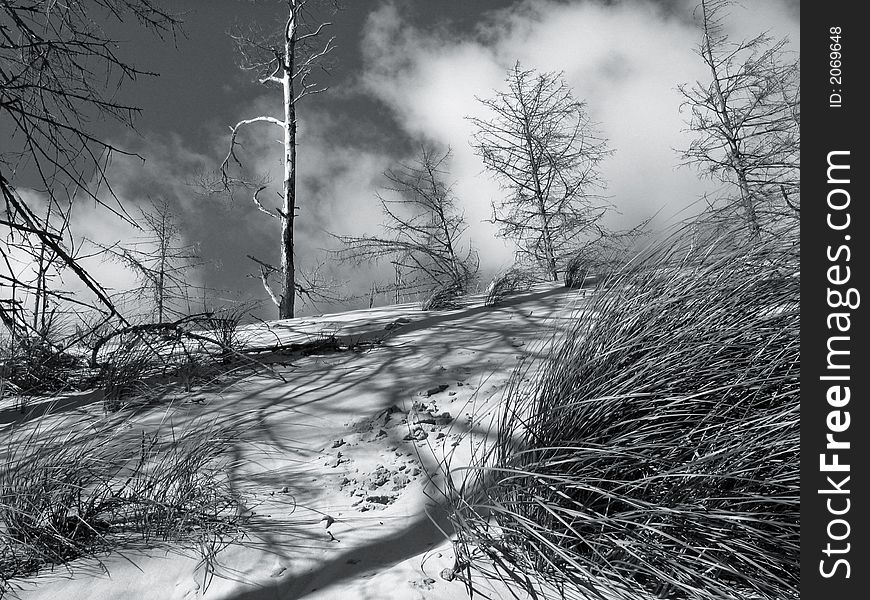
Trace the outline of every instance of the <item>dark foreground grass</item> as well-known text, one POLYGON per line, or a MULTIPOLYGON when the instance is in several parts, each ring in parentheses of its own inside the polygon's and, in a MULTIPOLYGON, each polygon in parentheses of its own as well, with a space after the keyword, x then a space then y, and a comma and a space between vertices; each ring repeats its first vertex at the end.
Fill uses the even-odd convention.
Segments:
POLYGON ((229 481, 233 448, 243 428, 238 422, 229 427, 195 418, 182 426, 172 426, 169 415, 163 424, 145 429, 137 428, 120 414, 90 418, 47 415, 36 422, 3 431, 4 440, 0 448, 0 596, 9 589, 11 579, 29 575, 82 556, 97 556, 111 550, 173 541, 194 544, 207 564, 221 547, 241 535, 241 522, 238 512, 239 500, 229 481))
POLYGON ((490 569, 543 598, 687 598, 703 600, 797 599, 799 575, 799 260, 796 234, 742 246, 732 244, 729 237, 702 241, 684 232, 617 273, 594 296, 586 313, 529 387, 521 381, 530 374, 519 372, 508 395, 497 441, 472 469, 473 476, 456 493, 454 519, 461 552, 475 568, 490 569))

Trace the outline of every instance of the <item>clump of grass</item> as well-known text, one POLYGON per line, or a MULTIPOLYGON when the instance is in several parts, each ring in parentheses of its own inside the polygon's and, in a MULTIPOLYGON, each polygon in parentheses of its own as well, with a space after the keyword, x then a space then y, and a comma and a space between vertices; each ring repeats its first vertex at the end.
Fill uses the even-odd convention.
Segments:
POLYGON ((147 389, 146 377, 154 371, 154 363, 158 358, 151 343, 147 340, 138 336, 130 336, 126 338, 121 337, 117 346, 108 356, 106 362, 102 366, 98 380, 103 391, 104 407, 107 412, 120 410, 130 400, 141 397, 147 389))
POLYGON ((495 306, 511 294, 528 291, 538 280, 530 270, 517 267, 513 267, 495 276, 486 289, 486 296, 484 305, 488 307, 495 306))
POLYGON ((566 261, 564 279, 566 287, 576 289, 592 285, 599 285, 606 282, 608 278, 620 272, 621 268, 627 261, 632 252, 630 242, 634 240, 636 236, 628 236, 627 239, 618 238, 608 243, 602 243, 583 249, 566 261))
POLYGON ((567 263, 565 269, 565 286, 574 289, 581 288, 595 276, 595 274, 589 261, 582 256, 578 255, 571 258, 567 263))
POLYGON ((182 360, 177 362, 174 366, 173 373, 177 381, 185 392, 191 392, 195 386, 208 381, 210 377, 220 372, 213 368, 198 355, 193 353, 187 353, 182 360))
POLYGON ((519 373, 508 394, 497 440, 474 468, 477 483, 456 491, 454 519, 464 556, 486 556, 477 566, 495 569, 538 597, 646 599, 651 597, 708 600, 782 599, 799 597, 799 258, 796 234, 784 233, 775 239, 737 247, 730 236, 702 241, 685 233, 650 251, 617 274, 593 296, 588 310, 528 388, 521 383, 525 373, 519 373))
POLYGON ((422 311, 449 310, 461 307, 460 300, 465 291, 465 285, 461 282, 451 282, 438 287, 422 304, 422 311))
POLYGON ((30 575, 50 566, 137 543, 149 545, 166 541, 192 542, 208 553, 240 535, 239 499, 229 483, 232 450, 242 430, 241 425, 224 425, 198 420, 178 429, 166 423, 153 429, 137 429, 119 416, 97 418, 84 422, 80 416, 65 418, 49 414, 15 431, 5 431, 0 459, 0 594, 13 578, 30 575))
POLYGON ((203 320, 206 330, 207 337, 213 340, 220 347, 219 359, 221 363, 227 364, 232 360, 233 356, 238 354, 243 344, 239 336, 239 327, 244 318, 256 306, 246 303, 238 303, 207 312, 203 320))
POLYGON ((75 373, 81 366, 78 359, 65 351, 52 341, 51 336, 48 332, 39 332, 24 336, 16 336, 6 341, 0 349, 0 368, 3 372, 4 384, 21 397, 33 396, 56 392, 69 386, 71 374, 75 373))

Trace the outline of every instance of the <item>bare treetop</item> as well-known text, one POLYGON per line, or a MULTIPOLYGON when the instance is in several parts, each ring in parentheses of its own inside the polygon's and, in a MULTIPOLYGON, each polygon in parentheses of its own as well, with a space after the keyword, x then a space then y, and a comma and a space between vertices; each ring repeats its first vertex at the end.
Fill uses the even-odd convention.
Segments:
POLYGON ((680 86, 685 101, 683 105, 689 112, 689 129, 697 136, 682 153, 684 164, 695 166, 702 174, 728 185, 717 202, 726 211, 735 208, 741 211, 751 234, 759 235, 765 223, 777 222, 783 215, 799 216, 800 96, 800 63, 787 52, 787 40, 775 40, 766 33, 738 42, 731 41, 724 28, 730 0, 703 0, 696 11, 703 32, 697 51, 711 75, 709 81, 680 86))
POLYGON ((538 73, 533 70, 523 70, 517 62, 506 80, 508 91, 499 91, 491 98, 478 100, 494 115, 491 119, 469 118, 476 129, 473 139, 474 148, 510 196, 494 205, 494 222, 500 226, 502 236, 515 239, 521 255, 542 266, 555 281, 558 277, 560 260, 587 234, 599 235, 598 222, 604 215, 606 208, 594 191, 604 187, 598 165, 610 152, 605 141, 589 119, 584 103, 575 99, 571 89, 559 73, 538 73))
POLYGON ((190 303, 189 292, 193 286, 190 281, 189 271, 203 264, 196 245, 184 243, 183 234, 177 218, 166 199, 162 198, 156 201, 151 200, 150 209, 140 209, 139 221, 145 235, 110 246, 98 245, 109 259, 115 260, 134 273, 140 286, 121 294, 130 297, 139 306, 147 309, 158 322, 165 322, 167 315, 176 318, 183 316, 190 303), (151 296, 152 306, 141 306, 145 296, 151 296))

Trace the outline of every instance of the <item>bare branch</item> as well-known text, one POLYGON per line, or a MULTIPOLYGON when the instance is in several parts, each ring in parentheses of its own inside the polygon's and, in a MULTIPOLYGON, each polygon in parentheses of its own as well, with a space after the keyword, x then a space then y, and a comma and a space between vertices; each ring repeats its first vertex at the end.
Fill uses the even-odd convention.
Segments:
MULTIPOLYGON (((308 39, 313 38, 318 36, 324 28, 332 25, 332 22, 324 22, 319 25, 313 32, 303 35, 296 37, 296 43, 300 43, 308 39)), ((334 39, 334 37, 329 40, 330 44, 334 39)))
POLYGON ((282 216, 279 210, 275 209, 276 212, 271 212, 262 205, 258 199, 258 195, 269 186, 262 185, 255 191, 252 197, 253 202, 259 211, 263 212, 271 217, 275 218, 279 218, 282 216))
POLYGON ((241 167, 242 163, 235 154, 235 149, 237 145, 236 139, 240 128, 246 125, 262 122, 277 125, 283 128, 284 122, 276 118, 268 116, 260 116, 240 121, 234 126, 230 127, 231 132, 230 145, 229 150, 221 165, 221 171, 223 175, 225 184, 230 180, 228 173, 229 165, 231 160, 241 167))

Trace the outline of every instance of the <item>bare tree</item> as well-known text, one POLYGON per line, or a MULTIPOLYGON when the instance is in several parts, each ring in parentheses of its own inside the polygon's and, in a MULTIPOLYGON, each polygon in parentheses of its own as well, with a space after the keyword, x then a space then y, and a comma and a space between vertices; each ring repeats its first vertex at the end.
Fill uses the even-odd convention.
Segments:
POLYGON ((608 209, 592 191, 603 187, 598 164, 609 154, 606 143, 589 120, 584 103, 577 101, 560 74, 523 70, 518 62, 505 80, 509 91, 497 92, 493 98, 477 100, 494 114, 493 119, 468 118, 476 129, 472 143, 485 164, 511 195, 493 206, 493 221, 500 226, 501 235, 514 240, 518 246, 520 259, 526 258, 543 268, 551 279, 556 282, 566 254, 585 236, 603 234, 599 222, 608 209))
POLYGON ((297 291, 294 252, 294 223, 297 207, 296 189, 297 171, 297 103, 307 96, 323 92, 327 89, 311 80, 311 72, 333 49, 334 36, 327 38, 325 42, 318 44, 330 22, 321 22, 313 27, 315 19, 308 6, 310 0, 286 0, 287 16, 279 36, 264 35, 257 31, 231 34, 236 43, 241 59, 241 68, 255 73, 259 84, 281 88, 283 100, 283 116, 262 115, 242 120, 231 127, 230 148, 221 166, 222 183, 226 190, 238 186, 253 190, 252 199, 258 210, 278 220, 281 226, 280 265, 281 285, 277 294, 269 287, 267 274, 273 271, 261 272, 270 297, 278 306, 280 319, 294 317, 297 291), (269 187, 263 179, 255 180, 242 174, 233 174, 234 168, 244 170, 244 165, 235 152, 238 146, 237 136, 243 127, 262 122, 280 128, 283 134, 282 146, 283 150, 282 161, 284 171, 280 207, 270 209, 263 205, 258 196, 269 187))
POLYGON ((189 303, 191 285, 188 273, 194 268, 203 264, 195 245, 183 243, 179 224, 166 199, 151 202, 150 210, 141 209, 139 221, 144 234, 130 241, 102 247, 107 256, 119 262, 135 274, 140 284, 138 288, 126 291, 124 295, 140 299, 144 296, 150 296, 153 302, 152 310, 154 319, 159 323, 166 321, 168 316, 177 317, 183 316, 189 303))
MULTIPOLYGON (((46 338, 53 325, 62 292, 53 290, 53 281, 62 274, 63 266, 55 252, 31 232, 18 232, 18 235, 7 235, 3 249, 5 268, 0 273, 0 281, 10 292, 3 314, 8 329, 19 335, 33 334, 39 338, 46 338)), ((42 221, 47 233, 59 239, 68 226, 68 214, 58 218, 51 203, 47 203, 42 221)))
POLYGON ((337 236, 343 247, 338 253, 339 259, 358 264, 367 261, 388 260, 394 267, 395 281, 392 285, 373 286, 371 295, 392 288, 397 296, 427 292, 439 287, 448 286, 464 290, 477 273, 478 257, 473 248, 462 239, 467 227, 450 186, 445 180, 448 175, 446 165, 450 157, 450 150, 439 152, 423 146, 419 159, 410 164, 403 164, 384 173, 389 183, 386 189, 396 194, 397 198, 388 198, 378 194, 385 220, 382 235, 337 236))
MULTIPOLYGON (((154 5, 151 0, 1 0, 0 5, 0 128, 4 136, 0 159, 0 195, 3 205, 0 215, 0 275, 9 288, 29 289, 35 302, 46 308, 50 297, 61 302, 75 301, 70 295, 47 285, 48 268, 68 270, 96 296, 96 301, 110 318, 117 312, 106 290, 79 264, 75 242, 67 226, 75 199, 88 198, 126 219, 131 220, 112 192, 106 168, 113 154, 126 153, 95 136, 90 123, 109 118, 131 126, 138 109, 115 100, 119 85, 148 73, 121 59, 116 52, 118 45, 97 25, 101 21, 123 21, 130 18, 160 36, 174 34, 180 24, 176 17, 154 5), (27 246, 36 265, 37 281, 23 280, 17 264, 27 246), (35 194, 20 194, 18 187, 34 190, 35 194), (97 193, 106 188, 109 195, 97 193)), ((28 329, 32 325, 22 318, 22 299, 4 294, 0 301, 0 320, 14 332, 28 329)))
POLYGON ((756 237, 761 233, 763 223, 777 220, 784 214, 799 217, 800 93, 800 70, 798 60, 790 58, 786 50, 787 40, 774 41, 766 32, 746 41, 731 42, 724 27, 730 0, 702 0, 697 9, 702 30, 702 39, 697 51, 709 71, 710 81, 679 86, 685 100, 682 107, 690 111, 689 130, 697 135, 688 148, 682 151, 684 163, 695 166, 704 174, 727 185, 720 203, 725 211, 735 208, 741 212, 752 235, 756 237))

